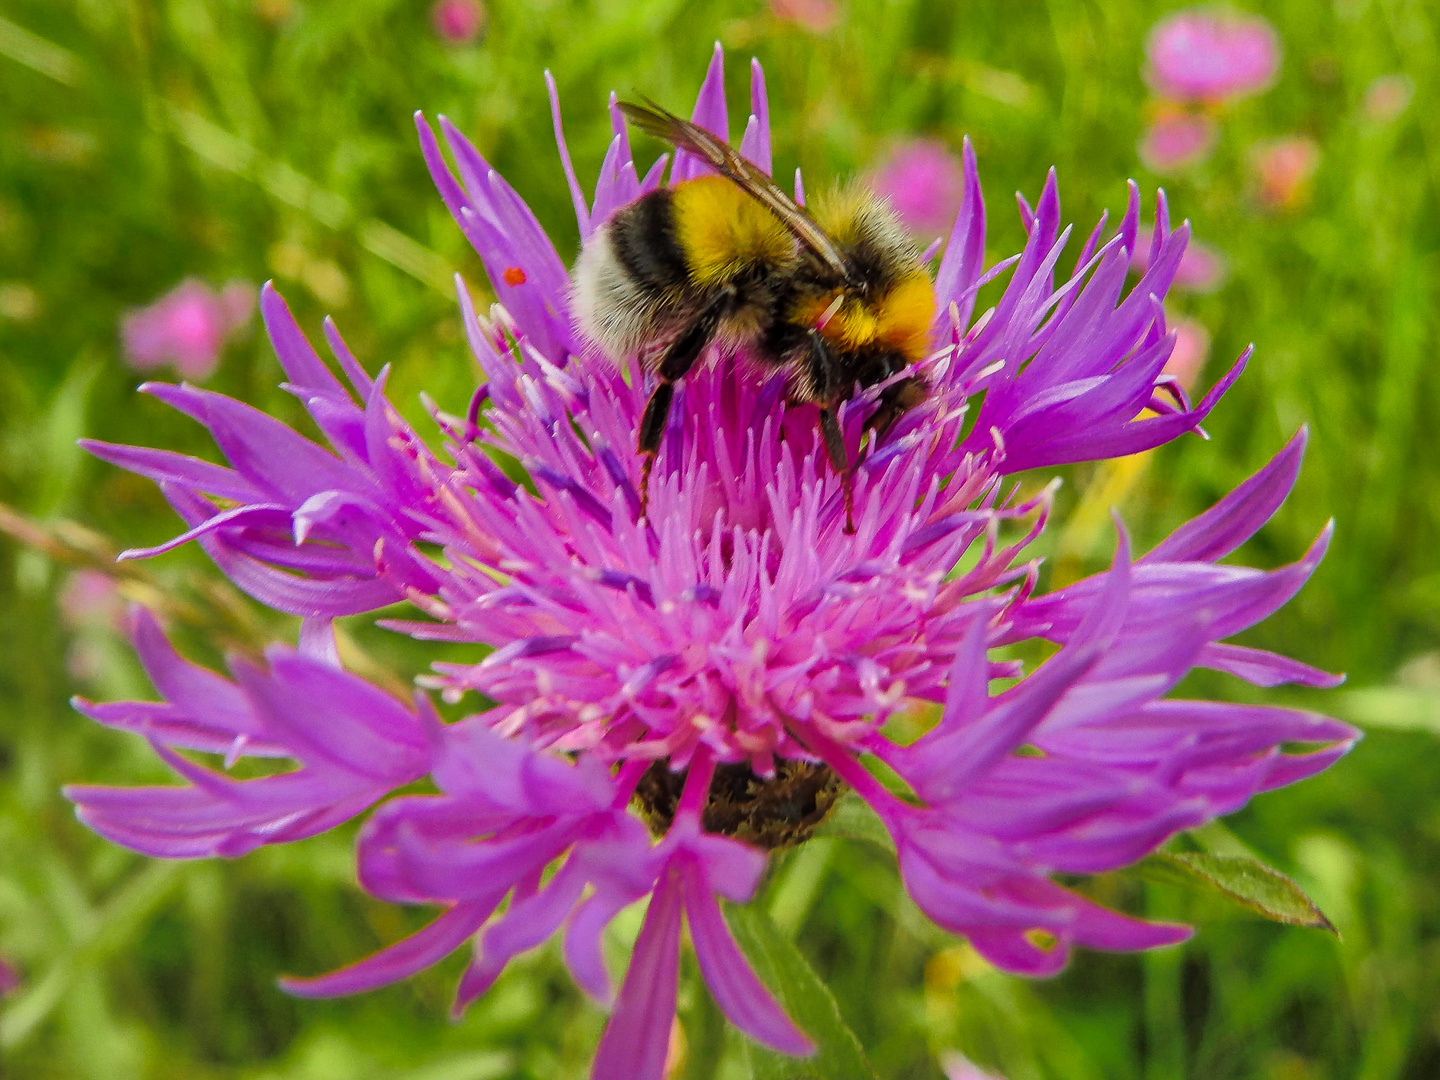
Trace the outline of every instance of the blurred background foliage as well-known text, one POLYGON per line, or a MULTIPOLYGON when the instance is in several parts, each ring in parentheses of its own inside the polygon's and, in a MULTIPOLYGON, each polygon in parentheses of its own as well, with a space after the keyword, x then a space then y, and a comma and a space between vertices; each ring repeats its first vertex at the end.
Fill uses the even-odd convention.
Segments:
MULTIPOLYGON (((109 616, 56 608, 74 565, 105 565, 113 548, 159 542, 177 528, 156 490, 78 451, 80 435, 212 454, 200 429, 134 391, 141 378, 121 361, 118 320, 184 278, 275 280, 311 333, 329 312, 370 369, 393 363, 392 397, 427 431, 418 391, 461 411, 473 384, 447 276, 458 269, 478 292, 484 275, 429 184, 415 141, 410 112, 447 113, 531 204, 568 259, 578 241, 552 138, 541 69, 555 72, 577 171, 591 184, 609 139, 605 93, 644 93, 677 107, 692 100, 715 38, 729 49, 732 101, 742 101, 751 53, 766 65, 781 175, 800 164, 812 184, 869 168, 904 135, 974 140, 991 208, 991 258, 1017 250, 1023 235, 1007 193, 1036 195, 1049 165, 1058 166, 1065 217, 1087 229, 1102 208, 1122 209, 1127 176, 1155 188, 1135 149, 1154 109, 1141 78, 1144 36, 1166 5, 1110 0, 958 5, 914 0, 851 0, 823 32, 781 18, 757 0, 496 0, 474 41, 445 42, 419 0, 5 0, 0 18, 0 494, 0 525, 30 543, 0 542, 0 949, 21 986, 0 1003, 0 1071, 29 1080, 159 1078, 471 1080, 584 1076, 603 1018, 566 979, 553 944, 517 963, 458 1024, 446 1018, 454 964, 382 992, 334 1002, 296 1002, 274 988, 277 973, 322 971, 400 935, 418 916, 366 900, 354 885, 347 831, 228 863, 150 864, 80 828, 57 790, 64 781, 162 779, 145 747, 72 714, 66 698, 148 692, 109 616)), ((1440 1076, 1440 652, 1440 479, 1436 296, 1440 177, 1440 5, 1409 0, 1283 0, 1263 6, 1285 44, 1275 88, 1225 109, 1210 158, 1165 180, 1174 208, 1229 264, 1224 286, 1171 304, 1210 331, 1214 353, 1206 383, 1250 340, 1256 360, 1207 425, 1213 441, 1185 439, 1136 464, 1071 470, 1048 543, 1063 576, 1102 565, 1114 535, 1086 524, 1099 503, 1117 502, 1142 547, 1228 490, 1308 423, 1313 438, 1296 495, 1244 553, 1269 567, 1296 558, 1332 514, 1339 524, 1332 552, 1305 591, 1247 640, 1351 675, 1344 690, 1324 695, 1251 692, 1268 701, 1301 701, 1368 725, 1367 740, 1326 776, 1261 800, 1205 839, 1212 850, 1252 851, 1296 877, 1327 912, 1344 937, 1252 921, 1146 883, 1098 883, 1155 912, 1199 921, 1193 943, 1147 957, 1082 956, 1060 979, 1036 984, 1000 975, 912 910, 885 856, 839 839, 813 841, 777 870, 765 902, 830 984, 881 1077, 939 1078, 938 1055, 955 1048, 1013 1080, 1375 1080, 1440 1076), (1257 144, 1296 133, 1315 140, 1315 177, 1283 205, 1265 205, 1253 167, 1257 144), (1405 89, 1397 108, 1375 108, 1376 78, 1405 89)), ((221 587, 201 554, 187 549, 121 579, 123 597, 164 603, 201 659, 296 631, 221 587)), ((207 385, 297 421, 274 357, 253 322, 207 385)), ((747 1076, 744 1054, 693 980, 682 994, 686 1078, 747 1076)), ((356 625, 357 645, 405 680, 434 654, 356 625)))

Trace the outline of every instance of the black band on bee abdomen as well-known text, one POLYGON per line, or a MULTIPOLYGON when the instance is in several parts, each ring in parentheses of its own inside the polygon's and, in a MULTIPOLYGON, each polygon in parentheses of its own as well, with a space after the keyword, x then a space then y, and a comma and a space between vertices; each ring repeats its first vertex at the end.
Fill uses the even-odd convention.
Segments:
POLYGON ((653 290, 666 290, 689 279, 683 252, 676 237, 671 194, 668 188, 660 188, 646 195, 621 211, 610 233, 611 241, 616 257, 631 276, 640 284, 653 290))

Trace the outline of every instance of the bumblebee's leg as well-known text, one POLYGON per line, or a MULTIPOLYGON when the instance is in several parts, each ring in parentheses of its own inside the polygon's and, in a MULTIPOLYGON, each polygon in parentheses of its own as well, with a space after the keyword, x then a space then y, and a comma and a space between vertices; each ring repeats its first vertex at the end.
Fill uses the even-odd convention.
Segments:
POLYGON ((640 518, 645 519, 648 511, 648 486, 650 475, 667 422, 674 394, 674 383, 686 375, 713 336, 723 313, 732 300, 730 291, 726 290, 713 299, 700 313, 696 320, 669 345, 657 369, 659 381, 647 402, 640 424, 637 441, 637 451, 644 456, 640 480, 640 518))
POLYGON ((881 393, 876 411, 866 420, 865 431, 875 431, 877 441, 883 438, 893 424, 908 411, 923 402, 929 395, 929 387, 921 377, 913 376, 895 383, 881 393))
POLYGON ((838 405, 839 373, 823 337, 814 329, 810 333, 811 345, 811 372, 817 399, 826 403, 819 409, 819 425, 822 438, 832 466, 841 475, 845 517, 844 531, 848 534, 855 533, 853 514, 853 475, 842 433, 833 409, 838 405))

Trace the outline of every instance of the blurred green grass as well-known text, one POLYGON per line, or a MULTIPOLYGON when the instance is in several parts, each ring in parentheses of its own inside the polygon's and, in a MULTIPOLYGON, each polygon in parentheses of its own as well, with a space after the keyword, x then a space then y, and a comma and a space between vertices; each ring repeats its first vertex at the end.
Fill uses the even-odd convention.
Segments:
MULTIPOLYGON (((1134 151, 1147 112, 1140 68, 1144 35, 1164 5, 1097 0, 990 6, 859 0, 821 37, 775 19, 764 4, 681 0, 493 3, 485 39, 456 48, 434 38, 426 4, 393 0, 7 0, 0 30, 0 499, 44 521, 74 518, 128 546, 167 538, 174 522, 156 491, 76 450, 80 434, 211 454, 200 430, 139 395, 117 352, 117 318, 185 277, 275 279, 309 330, 330 312, 369 367, 393 362, 392 395, 423 426, 417 392, 462 409, 473 378, 445 277, 453 268, 479 289, 484 275, 431 188, 415 144, 410 112, 447 113, 528 200, 568 258, 578 241, 552 140, 541 69, 555 71, 576 169, 592 178, 610 137, 602 106, 610 88, 680 105, 692 99, 715 38, 728 47, 731 91, 742 94, 749 54, 766 64, 780 172, 801 164, 811 183, 864 169, 899 134, 974 139, 991 208, 991 256, 1017 249, 1022 234, 1007 193, 1036 194, 1048 166, 1058 166, 1065 217, 1087 228, 1102 208, 1121 209, 1127 176, 1154 190, 1134 151)), ((1156 453, 1121 507, 1140 544, 1150 543, 1260 466, 1302 422, 1313 432, 1305 469, 1293 499, 1243 554, 1263 566, 1294 560, 1332 514, 1339 526, 1330 556, 1298 599, 1245 639, 1351 675, 1347 689, 1329 695, 1267 694, 1346 714, 1373 727, 1357 751, 1324 777, 1260 800, 1221 833, 1297 877, 1339 926, 1344 939, 1238 919, 1149 885, 1118 900, 1202 922, 1192 944, 1148 957, 1082 956, 1060 980, 1034 985, 989 971, 910 908, 887 862, 866 848, 821 840, 778 869, 771 894, 782 921, 827 980, 882 1077, 937 1078, 936 1052, 956 1046, 1015 1080, 1375 1080, 1440 1076, 1440 798, 1437 793, 1440 478, 1436 295, 1440 177, 1440 5, 1403 0, 1290 0, 1262 6, 1285 40, 1284 72, 1274 90, 1228 109, 1215 156, 1167 185, 1174 211, 1229 260, 1230 278, 1216 295, 1179 297, 1173 310, 1202 320, 1215 339, 1209 377, 1253 339, 1257 358, 1207 425, 1213 441, 1185 440, 1156 453), (1295 132, 1317 139, 1323 157, 1306 203, 1283 213, 1258 210, 1246 157, 1255 141, 1295 132), (1398 118, 1373 119, 1362 103, 1374 78, 1399 71, 1413 80, 1415 99, 1398 118)), ((143 679, 107 630, 65 631, 55 613, 62 566, 5 542, 0 559, 0 954, 23 969, 25 986, 0 1006, 0 1071, 21 1078, 465 1079, 582 1077, 604 1018, 571 987, 552 948, 519 962, 458 1025, 445 1018, 454 964, 392 989, 333 1003, 294 1002, 273 987, 277 973, 320 971, 395 938, 417 915, 366 901, 354 886, 346 833, 222 864, 152 865, 102 843, 73 821, 60 782, 162 777, 146 750, 71 713, 66 654, 83 640, 104 657, 86 694, 144 693, 143 679)), ((743 1076, 743 1056, 693 979, 682 994, 689 1079, 743 1076)), ((269 346, 257 332, 228 351, 212 387, 297 420, 269 346)), ((363 644, 408 676, 425 666, 425 651, 355 627, 363 644)), ((166 557, 154 572, 194 595, 207 564, 191 550, 166 557)), ((1059 522, 1105 475, 1074 469, 1061 500, 1059 522)), ((1085 566, 1108 557, 1102 536, 1074 538, 1085 566)), ((218 657, 214 643, 192 634, 196 655, 218 657)))

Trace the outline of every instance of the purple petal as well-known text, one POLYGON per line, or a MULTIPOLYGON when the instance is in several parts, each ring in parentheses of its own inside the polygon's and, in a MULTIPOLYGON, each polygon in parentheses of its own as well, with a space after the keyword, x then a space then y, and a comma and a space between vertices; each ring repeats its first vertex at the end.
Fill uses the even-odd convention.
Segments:
POLYGON ((267 723, 267 728, 309 757, 322 758, 351 773, 395 786, 415 778, 426 770, 429 741, 417 717, 395 699, 366 682, 323 661, 273 648, 269 653, 270 671, 266 674, 247 664, 236 664, 236 680, 267 723))
MULTIPOLYGON (((716 135, 724 141, 729 142, 727 113, 724 84, 724 61, 723 48, 717 40, 707 73, 699 93, 691 118, 692 122, 716 135)), ((703 159, 682 149, 676 149, 670 176, 671 185, 713 172, 703 159)))
POLYGON ((356 963, 321 976, 311 977, 285 977, 279 980, 281 987, 295 996, 313 998, 339 996, 370 990, 405 978, 437 962, 462 945, 483 925, 494 909, 494 905, 460 903, 455 905, 420 931, 356 963))
MULTIPOLYGON (((199 535, 199 542, 216 564, 235 585, 261 602, 278 610, 303 617, 332 617, 371 611, 403 598, 403 594, 394 584, 382 580, 349 578, 328 580, 309 580, 268 567, 218 535, 199 535)), ((214 506, 207 501, 173 485, 162 485, 162 492, 188 524, 197 525, 215 514, 214 506)))
POLYGON ((488 989, 514 956, 539 945, 552 936, 579 901, 586 885, 583 867, 572 859, 557 872, 545 888, 535 895, 513 903, 502 918, 487 929, 481 940, 480 954, 465 973, 456 994, 455 1007, 456 1014, 488 989))
POLYGON ((583 193, 578 182, 563 131, 559 98, 555 81, 551 72, 547 69, 544 74, 549 98, 555 139, 564 172, 570 191, 580 234, 582 240, 588 239, 592 231, 590 216, 583 193))
POLYGON ((1234 550, 1253 535, 1276 511, 1292 489, 1298 474, 1308 434, 1303 427, 1267 465, 1227 495, 1212 508, 1178 529, 1143 558, 1142 562, 1216 561, 1234 550))
POLYGON ((753 126, 747 125, 745 136, 741 145, 741 153, 767 174, 772 173, 772 156, 771 133, 768 98, 763 70, 758 59, 751 59, 751 116, 754 121, 753 126))
POLYGON ((315 352, 297 325, 289 308, 270 281, 261 288, 260 309, 271 342, 290 382, 310 394, 317 394, 348 401, 349 395, 315 352))
POLYGON ((368 398, 373 384, 368 374, 355 358, 341 336, 339 331, 333 320, 327 316, 323 324, 327 342, 337 361, 341 366, 355 391, 363 398, 368 398))
POLYGON ((937 312, 932 334, 937 335, 950 325, 949 304, 960 304, 959 325, 967 327, 974 300, 970 291, 982 272, 985 240, 985 210, 973 145, 966 136, 963 146, 964 180, 964 197, 936 276, 935 289, 937 312))
POLYGON ((602 936, 604 930, 622 910, 637 899, 627 892, 599 889, 583 902, 573 914, 564 939, 564 953, 567 966, 581 989, 601 1004, 610 1004, 612 997, 612 989, 604 961, 602 936))
POLYGON ((297 504, 317 491, 335 489, 367 494, 374 488, 366 478, 283 423, 239 401, 193 387, 151 383, 142 389, 206 425, 225 457, 242 476, 289 504, 297 504))
POLYGON ((671 868, 653 894, 615 1007, 598 1047, 591 1072, 591 1080, 662 1080, 677 999, 682 902, 682 884, 679 871, 671 868))
POLYGON ((1196 661, 1197 665, 1227 672, 1258 686, 1269 687, 1292 683, 1328 689, 1341 685, 1345 679, 1344 675, 1329 673, 1296 660, 1263 650, 1230 644, 1210 643, 1203 648, 1196 661))
POLYGON ((233 684, 216 673, 184 660, 173 648, 154 616, 145 608, 137 607, 132 610, 132 641, 142 665, 155 688, 165 700, 210 727, 230 735, 265 736, 269 733, 241 691, 233 684))
POLYGON ((714 895, 696 868, 690 867, 685 874, 685 910, 698 963, 716 1004, 734 1025, 760 1042, 784 1053, 806 1057, 815 1051, 815 1044, 796 1027, 756 975, 734 941, 725 923, 714 895))
POLYGON ((102 460, 160 483, 175 484, 241 503, 257 503, 265 501, 265 491, 233 470, 192 457, 162 450, 107 443, 83 438, 78 445, 102 460))

